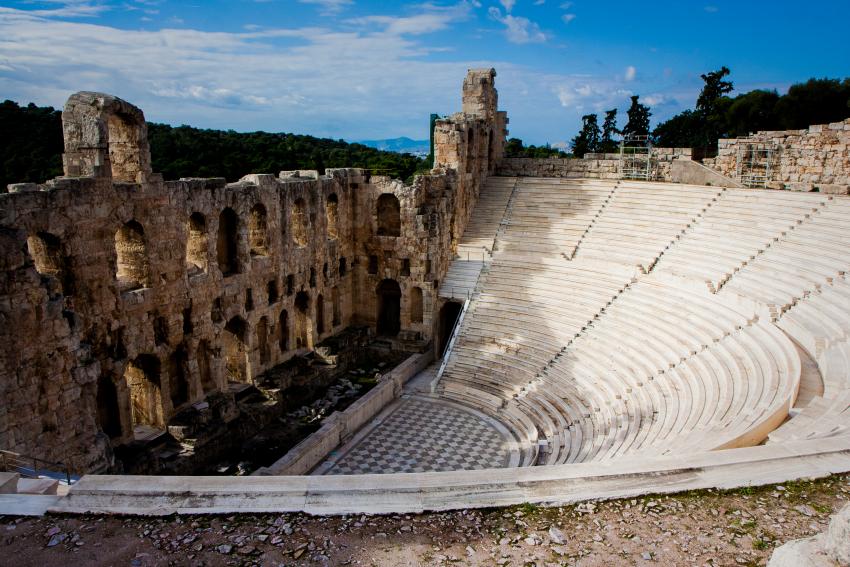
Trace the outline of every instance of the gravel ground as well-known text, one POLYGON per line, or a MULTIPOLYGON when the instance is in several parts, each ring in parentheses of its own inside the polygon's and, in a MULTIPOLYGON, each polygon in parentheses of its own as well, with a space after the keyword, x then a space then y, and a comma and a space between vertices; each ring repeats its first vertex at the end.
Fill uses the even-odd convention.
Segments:
POLYGON ((775 547, 787 541, 821 532, 834 512, 850 499, 850 474, 820 480, 733 491, 704 491, 674 495, 587 503, 557 508, 531 506, 409 515, 316 517, 300 514, 260 514, 224 516, 174 516, 162 518, 94 516, 50 516, 39 518, 0 517, 0 565, 31 566, 58 565, 84 566, 235 565, 361 565, 385 567, 415 565, 579 566, 660 565, 764 565, 775 547))

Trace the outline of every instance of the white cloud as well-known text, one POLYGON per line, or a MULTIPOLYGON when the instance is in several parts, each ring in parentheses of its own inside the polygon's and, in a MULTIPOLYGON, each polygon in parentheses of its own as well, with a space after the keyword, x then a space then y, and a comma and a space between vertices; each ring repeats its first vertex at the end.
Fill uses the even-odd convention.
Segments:
POLYGON ((510 13, 512 10, 516 2, 516 0, 500 0, 500 2, 505 9, 506 13, 510 13))
MULTIPOLYGON (((32 10, 27 12, 36 16, 54 18, 66 18, 95 17, 111 8, 101 2, 86 0, 43 0, 40 4, 45 4, 56 5, 56 8, 52 8, 32 10)), ((6 8, 0 7, 0 17, 7 10, 13 10, 10 8, 6 8)))
POLYGON ((636 77, 637 69, 633 66, 628 66, 625 71, 624 78, 627 82, 629 82, 633 81, 636 77))
POLYGON ((571 23, 576 17, 576 15, 572 13, 566 13, 561 16, 562 21, 567 24, 571 23))
POLYGON ((719 7, 712 5, 708 5, 704 6, 704 11, 710 13, 715 13, 719 11, 719 7))
POLYGON ((535 43, 543 43, 548 39, 545 33, 540 29, 539 25, 524 17, 519 17, 508 14, 502 15, 499 9, 495 7, 490 7, 488 11, 489 16, 504 25, 506 37, 510 42, 518 44, 535 43))
MULTIPOLYGON (((339 12, 347 6, 353 4, 353 0, 298 0, 300 3, 316 5, 320 7, 323 14, 334 14, 339 12)), ((261 2, 265 0, 257 0, 261 2)))
POLYGON ((467 19, 473 5, 467 2, 463 2, 447 7, 440 7, 429 5, 423 5, 421 13, 408 16, 385 16, 381 15, 369 16, 351 19, 348 23, 367 27, 376 25, 381 26, 385 32, 394 35, 418 35, 436 32, 445 29, 451 25, 467 19))

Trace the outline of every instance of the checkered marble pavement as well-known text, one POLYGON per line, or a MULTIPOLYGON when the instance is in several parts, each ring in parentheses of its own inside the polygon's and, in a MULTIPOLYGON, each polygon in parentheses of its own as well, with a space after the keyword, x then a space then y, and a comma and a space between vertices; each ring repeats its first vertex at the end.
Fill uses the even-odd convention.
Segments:
POLYGON ((509 460, 508 439, 483 418, 456 405, 435 399, 412 397, 403 400, 398 408, 387 417, 352 448, 342 455, 325 474, 336 475, 380 473, 397 473, 470 470, 507 467, 509 460))

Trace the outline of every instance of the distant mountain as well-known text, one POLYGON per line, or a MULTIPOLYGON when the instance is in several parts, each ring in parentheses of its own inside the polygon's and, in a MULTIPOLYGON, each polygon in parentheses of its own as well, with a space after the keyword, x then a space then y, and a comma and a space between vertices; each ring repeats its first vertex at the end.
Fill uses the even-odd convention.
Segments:
POLYGON ((430 140, 414 140, 407 137, 398 137, 398 138, 378 140, 360 140, 356 142, 380 150, 401 153, 408 153, 420 156, 427 156, 430 150, 430 140))

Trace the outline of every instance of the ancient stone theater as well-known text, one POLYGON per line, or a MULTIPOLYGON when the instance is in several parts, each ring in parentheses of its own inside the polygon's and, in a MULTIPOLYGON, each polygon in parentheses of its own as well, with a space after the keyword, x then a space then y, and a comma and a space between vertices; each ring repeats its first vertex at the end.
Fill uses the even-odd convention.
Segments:
POLYGON ((791 132, 763 132, 721 143, 718 157, 697 162, 688 148, 622 147, 619 154, 588 154, 582 159, 503 158, 508 118, 498 107, 495 70, 476 69, 463 82, 461 112, 434 122, 434 168, 408 184, 362 169, 249 173, 233 184, 219 178, 166 180, 152 169, 143 111, 116 97, 87 91, 72 95, 63 110, 64 175, 41 184, 12 184, 0 197, 0 330, 4 346, 0 366, 0 448, 5 456, 57 473, 66 486, 42 488, 50 510, 152 513, 293 510, 326 513, 416 511, 532 502, 563 503, 582 499, 769 483, 850 471, 850 120, 791 132))

